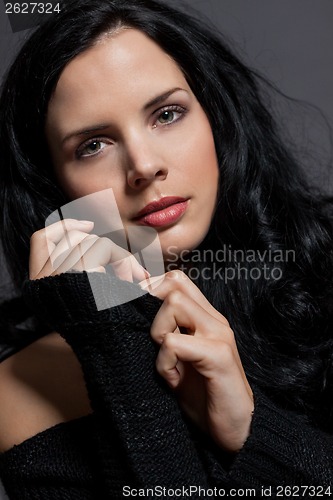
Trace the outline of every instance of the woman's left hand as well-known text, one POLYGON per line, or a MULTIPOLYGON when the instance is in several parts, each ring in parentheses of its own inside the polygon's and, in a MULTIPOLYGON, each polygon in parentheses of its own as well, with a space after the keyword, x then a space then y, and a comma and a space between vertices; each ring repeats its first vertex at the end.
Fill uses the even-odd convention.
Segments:
POLYGON ((148 289, 151 293, 164 301, 154 320, 151 330, 152 338, 161 345, 156 363, 158 372, 176 392, 180 405, 187 415, 202 429, 209 432, 216 442, 225 449, 231 452, 238 452, 249 435, 254 405, 252 391, 245 374, 238 352, 234 335, 225 317, 216 311, 192 281, 182 271, 170 271, 163 277, 153 278, 141 283, 142 288, 148 289), (153 289, 147 284, 155 281, 153 289), (156 287, 156 280, 162 281, 156 287), (180 330, 184 331, 188 334, 182 334, 180 330))

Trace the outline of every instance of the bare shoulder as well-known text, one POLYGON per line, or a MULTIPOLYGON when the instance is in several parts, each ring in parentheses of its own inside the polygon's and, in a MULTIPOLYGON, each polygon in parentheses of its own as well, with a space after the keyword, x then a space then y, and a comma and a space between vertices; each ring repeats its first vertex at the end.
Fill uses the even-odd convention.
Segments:
POLYGON ((80 364, 70 347, 58 333, 52 333, 31 344, 27 347, 0 363, 0 452, 4 451, 38 433, 61 422, 67 421, 91 413, 91 409, 80 364))

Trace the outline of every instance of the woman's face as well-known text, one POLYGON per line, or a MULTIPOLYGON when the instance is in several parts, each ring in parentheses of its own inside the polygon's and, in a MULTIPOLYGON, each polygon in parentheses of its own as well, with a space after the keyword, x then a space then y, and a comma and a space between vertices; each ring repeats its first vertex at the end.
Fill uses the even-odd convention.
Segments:
POLYGON ((133 29, 123 29, 117 34, 104 38, 91 48, 79 55, 68 64, 61 75, 49 105, 46 126, 46 133, 57 177, 64 191, 71 200, 112 187, 124 227, 143 224, 157 230, 165 259, 171 250, 173 256, 183 250, 192 250, 203 240, 209 228, 216 202, 218 183, 218 168, 214 141, 209 121, 178 66, 161 48, 140 31, 133 29))

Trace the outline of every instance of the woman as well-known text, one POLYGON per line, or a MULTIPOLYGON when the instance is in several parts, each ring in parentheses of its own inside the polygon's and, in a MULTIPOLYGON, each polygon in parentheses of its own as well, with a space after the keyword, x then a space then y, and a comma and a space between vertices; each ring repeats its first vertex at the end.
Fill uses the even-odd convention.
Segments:
POLYGON ((120 498, 131 495, 208 497, 256 490, 258 495, 330 495, 333 481, 332 426, 332 341, 330 329, 332 317, 332 234, 328 203, 311 193, 295 160, 280 142, 273 120, 261 101, 254 76, 212 33, 188 16, 154 0, 75 1, 35 32, 12 66, 3 89, 1 105, 1 159, 2 240, 14 280, 23 293, 28 313, 38 319, 34 341, 1 363, 0 474, 10 498, 120 498), (125 229, 151 227, 157 232, 167 273, 164 278, 149 276, 133 259, 130 266, 119 264, 118 245, 94 234, 94 221, 63 217, 45 228, 45 219, 65 205, 111 189, 125 229), (91 284, 100 297, 137 297, 115 307, 98 310, 91 284), (106 272, 111 261, 114 271, 106 272))

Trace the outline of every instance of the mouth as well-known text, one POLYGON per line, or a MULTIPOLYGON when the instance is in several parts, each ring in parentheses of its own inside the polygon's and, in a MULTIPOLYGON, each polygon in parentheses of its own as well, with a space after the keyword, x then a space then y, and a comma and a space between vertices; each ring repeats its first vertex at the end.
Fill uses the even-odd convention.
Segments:
POLYGON ((174 223, 179 220, 186 210, 188 205, 188 199, 177 197, 165 197, 157 201, 152 202, 147 205, 135 216, 133 220, 141 225, 145 225, 153 227, 163 227, 174 223))

